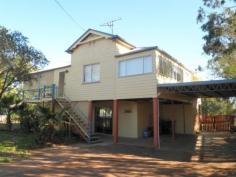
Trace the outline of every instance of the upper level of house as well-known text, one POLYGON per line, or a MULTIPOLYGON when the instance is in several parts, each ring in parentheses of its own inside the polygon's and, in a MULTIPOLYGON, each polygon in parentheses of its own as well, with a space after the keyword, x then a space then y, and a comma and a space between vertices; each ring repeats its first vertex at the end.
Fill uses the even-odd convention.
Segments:
POLYGON ((186 82, 193 80, 193 73, 169 54, 155 46, 151 47, 136 47, 129 43, 119 36, 98 31, 91 29, 89 29, 65 51, 71 54, 71 65, 63 67, 32 73, 35 79, 32 80, 32 82, 24 84, 25 89, 40 88, 46 85, 55 84, 57 85, 59 95, 65 95, 74 101, 101 100, 123 99, 142 98, 149 98, 157 95, 157 83, 163 83, 186 82))

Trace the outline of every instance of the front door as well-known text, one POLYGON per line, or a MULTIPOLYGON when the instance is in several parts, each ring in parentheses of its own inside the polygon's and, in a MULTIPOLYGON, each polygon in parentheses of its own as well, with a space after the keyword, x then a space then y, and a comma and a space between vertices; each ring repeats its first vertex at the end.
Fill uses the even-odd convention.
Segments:
POLYGON ((63 97, 64 96, 64 92, 65 78, 65 72, 60 72, 59 75, 58 91, 58 95, 59 97, 63 97))
POLYGON ((100 133, 111 134, 112 134, 112 109, 109 107, 96 107, 95 110, 95 131, 100 133))

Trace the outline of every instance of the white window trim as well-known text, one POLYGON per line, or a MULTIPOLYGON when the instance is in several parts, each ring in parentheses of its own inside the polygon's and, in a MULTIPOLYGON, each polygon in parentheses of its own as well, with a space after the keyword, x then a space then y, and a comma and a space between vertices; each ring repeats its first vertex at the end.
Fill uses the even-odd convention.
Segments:
MULTIPOLYGON (((119 59, 117 68, 118 73, 117 73, 119 78, 129 77, 136 76, 146 75, 152 73, 153 73, 154 70, 153 65, 153 56, 151 55, 144 55, 146 56, 142 56, 131 58, 126 59, 122 60, 120 60, 119 59), (152 64, 151 71, 149 72, 144 73, 144 59, 142 60, 143 64, 143 73, 139 74, 126 75, 122 76, 120 74, 120 63, 125 61, 134 60, 140 58, 144 58, 147 57, 151 57, 152 64)), ((124 69, 127 70, 127 68, 124 69)))
POLYGON ((100 63, 91 63, 93 64, 89 64, 83 65, 83 75, 82 82, 83 84, 98 83, 101 81, 101 67, 100 63), (92 81, 92 70, 91 73, 91 81, 90 82, 86 82, 85 79, 85 67, 87 66, 91 66, 91 70, 93 67, 92 66, 94 65, 99 65, 100 69, 100 74, 99 72, 100 76, 98 81, 92 81))

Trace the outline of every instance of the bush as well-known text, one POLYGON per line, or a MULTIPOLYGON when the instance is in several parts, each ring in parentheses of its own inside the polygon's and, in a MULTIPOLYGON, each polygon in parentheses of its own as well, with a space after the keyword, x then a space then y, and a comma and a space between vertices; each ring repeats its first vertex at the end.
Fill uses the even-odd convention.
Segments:
POLYGON ((40 133, 38 141, 42 144, 42 143, 49 142, 54 142, 56 139, 58 134, 63 128, 64 121, 62 120, 64 119, 63 112, 65 111, 63 111, 59 113, 53 113, 50 109, 43 107, 38 107, 37 114, 38 114, 39 122, 39 131, 40 133))
POLYGON ((37 114, 37 109, 36 105, 28 104, 23 103, 19 108, 17 112, 18 112, 19 118, 21 129, 25 132, 38 132, 39 130, 39 118, 37 114))
POLYGON ((37 106, 37 105, 24 104, 19 110, 21 127, 23 131, 29 132, 33 132, 38 133, 37 143, 42 144, 49 142, 58 142, 61 137, 65 136, 65 130, 64 121, 65 117, 64 114, 64 110, 61 110, 63 111, 57 113, 53 113, 48 107, 37 106))

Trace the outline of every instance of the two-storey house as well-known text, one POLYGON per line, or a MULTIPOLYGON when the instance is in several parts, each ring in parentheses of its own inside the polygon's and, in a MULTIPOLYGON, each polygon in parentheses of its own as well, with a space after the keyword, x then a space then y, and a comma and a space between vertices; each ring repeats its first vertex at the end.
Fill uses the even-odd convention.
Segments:
MULTIPOLYGON (((172 121, 172 130, 174 125, 175 133, 194 134, 194 127, 196 123, 195 118, 197 110, 197 99, 180 95, 161 92, 157 89, 158 84, 167 83, 188 82, 193 80, 193 72, 167 53, 157 47, 136 47, 117 35, 110 34, 95 30, 89 29, 66 50, 71 56, 71 65, 32 73, 33 80, 24 84, 24 89, 44 89, 53 84, 57 89, 55 99, 62 100, 63 98, 70 102, 72 109, 80 115, 89 126, 90 132, 98 132, 102 133, 113 134, 113 141, 117 142, 119 137, 142 138, 146 130, 153 130, 154 134, 154 142, 155 146, 159 146, 159 132, 164 132, 162 122, 172 121)), ((30 98, 44 100, 38 94, 30 98)))

